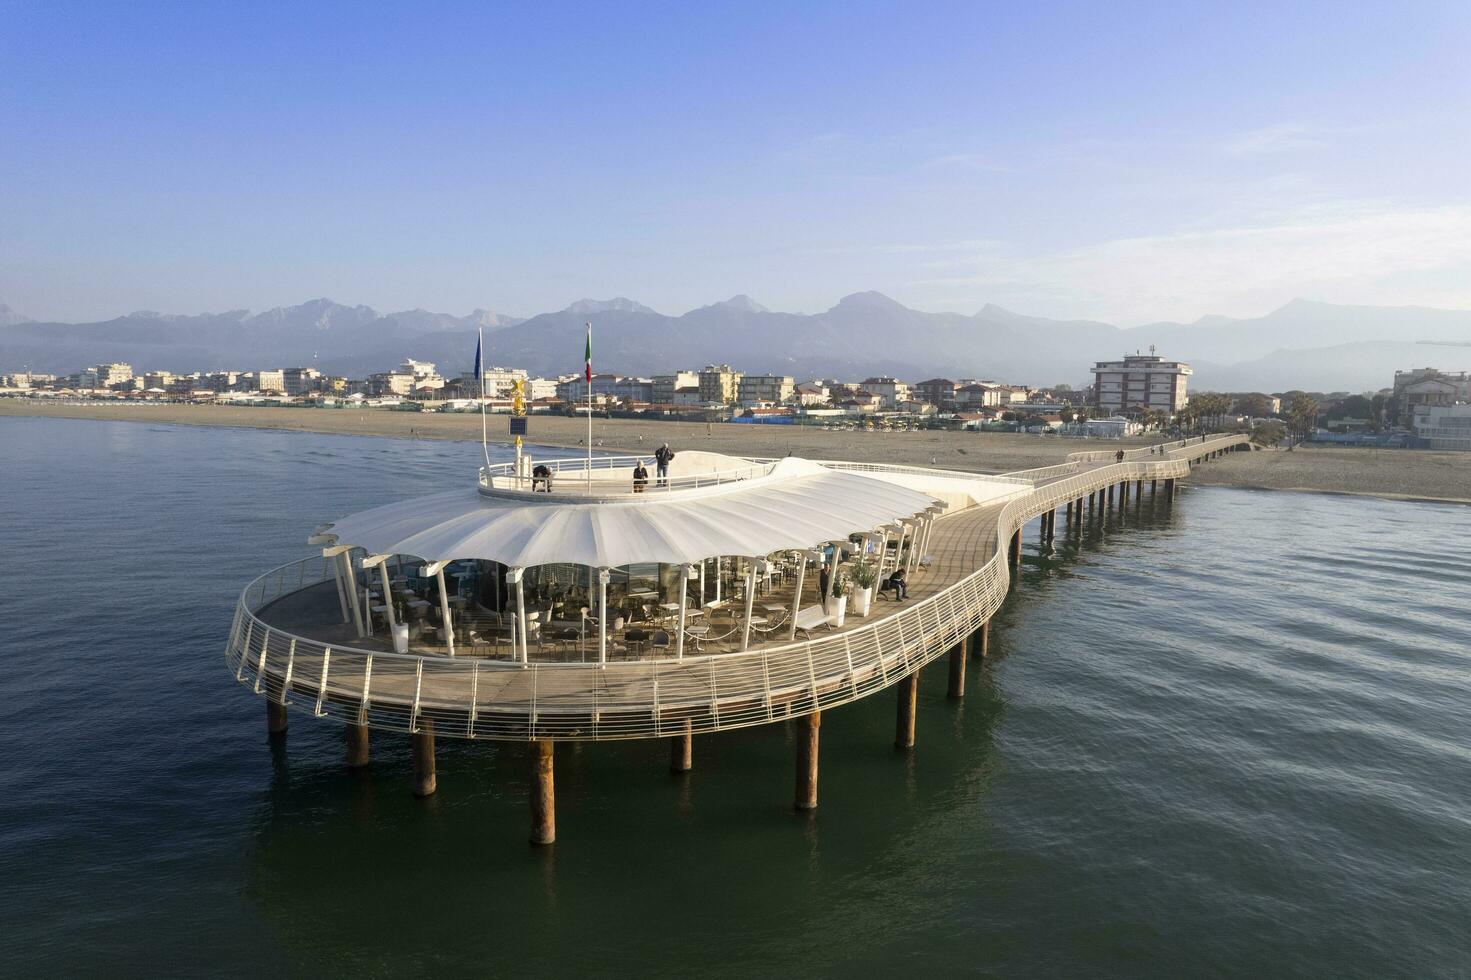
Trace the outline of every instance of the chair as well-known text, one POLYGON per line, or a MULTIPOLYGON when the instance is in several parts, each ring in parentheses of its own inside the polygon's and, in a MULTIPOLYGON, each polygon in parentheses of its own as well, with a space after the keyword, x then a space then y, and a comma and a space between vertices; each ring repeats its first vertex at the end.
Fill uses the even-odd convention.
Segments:
POLYGON ((624 635, 624 640, 629 654, 635 658, 641 658, 644 646, 648 639, 648 634, 642 629, 629 629, 624 635))
POLYGON ((666 630, 658 629, 651 634, 650 643, 651 648, 655 653, 662 648, 666 653, 670 644, 670 635, 666 630))

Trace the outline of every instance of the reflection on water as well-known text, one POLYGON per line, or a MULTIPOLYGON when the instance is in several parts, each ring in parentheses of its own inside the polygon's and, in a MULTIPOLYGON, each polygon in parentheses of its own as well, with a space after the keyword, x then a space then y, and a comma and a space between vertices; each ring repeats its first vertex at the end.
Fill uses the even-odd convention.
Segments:
POLYGON ((1449 506, 1186 488, 1170 510, 1145 497, 1039 547, 1030 528, 1021 586, 996 619, 988 664, 971 666, 967 698, 948 701, 942 663, 922 678, 917 749, 894 751, 892 693, 827 713, 823 724, 819 812, 792 813, 792 726, 783 724, 695 739, 695 772, 671 776, 666 742, 558 746, 558 845, 529 847, 525 746, 439 740, 439 794, 424 802, 410 796, 408 739, 375 734, 369 770, 347 771, 340 727, 295 713, 285 742, 266 737, 262 705, 224 671, 221 649, 237 590, 260 570, 304 553, 304 530, 353 510, 472 477, 479 446, 111 423, 0 419, 13 464, 0 516, 11 553, 45 556, 5 594, 6 668, 0 675, 0 735, 14 763, 0 770, 0 872, 6 877, 7 973, 511 972, 742 976, 760 972, 887 976, 902 971, 1064 975, 1453 975, 1471 972, 1463 919, 1471 898, 1466 666, 1469 510, 1449 506))

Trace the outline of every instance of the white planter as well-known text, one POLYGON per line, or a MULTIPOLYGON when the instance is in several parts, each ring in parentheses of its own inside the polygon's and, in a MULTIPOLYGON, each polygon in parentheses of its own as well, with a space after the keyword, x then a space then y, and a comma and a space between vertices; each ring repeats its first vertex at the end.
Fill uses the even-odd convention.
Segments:
POLYGON ((407 624, 400 623, 391 628, 393 647, 396 653, 403 654, 408 652, 409 638, 409 629, 407 624))
POLYGON ((871 588, 860 587, 856 587, 853 594, 854 602, 854 612, 858 617, 863 618, 867 616, 870 610, 873 596, 871 588))
POLYGON ((848 599, 847 594, 830 600, 833 612, 833 626, 841 628, 845 622, 848 599))

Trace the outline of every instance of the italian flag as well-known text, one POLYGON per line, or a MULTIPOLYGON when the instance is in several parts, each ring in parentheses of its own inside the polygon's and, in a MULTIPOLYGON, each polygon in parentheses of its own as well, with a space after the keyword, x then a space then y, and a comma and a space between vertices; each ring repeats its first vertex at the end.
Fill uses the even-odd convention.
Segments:
POLYGON ((592 364, 591 337, 592 336, 591 323, 587 322, 586 326, 587 330, 585 353, 585 378, 589 386, 593 377, 592 364))

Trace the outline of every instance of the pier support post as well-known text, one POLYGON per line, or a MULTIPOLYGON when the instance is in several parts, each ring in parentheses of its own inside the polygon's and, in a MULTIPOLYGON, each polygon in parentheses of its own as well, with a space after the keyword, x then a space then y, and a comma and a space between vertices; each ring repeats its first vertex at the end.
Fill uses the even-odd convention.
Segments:
POLYGON ((949 682, 947 696, 953 700, 965 697, 966 673, 966 662, 968 658, 968 650, 971 641, 969 636, 959 642, 949 653, 949 682))
POLYGON ((1012 536, 1009 552, 1009 560, 1011 565, 1015 568, 1019 568, 1021 559, 1021 531, 1019 528, 1012 536))
POLYGON ((370 751, 369 730, 367 725, 359 724, 347 724, 345 728, 346 754, 346 766, 351 769, 360 769, 369 765, 370 757, 370 751))
POLYGON ((977 660, 983 660, 988 656, 989 642, 989 621, 987 621, 972 635, 969 641, 970 654, 977 660))
POLYGON ((288 722, 286 706, 269 697, 265 698, 267 710, 267 732, 271 735, 277 735, 284 734, 288 728, 288 722))
POLYGON ((821 712, 815 711, 797 718, 795 793, 795 809, 799 811, 811 811, 817 807, 817 793, 819 769, 819 743, 821 712))
POLYGON ((1168 478, 1165 482, 1165 492, 1167 501, 1172 502, 1175 489, 1175 478, 1168 478))
POLYGON ((532 742, 530 760, 531 778, 530 797, 531 819, 530 843, 537 845, 553 844, 556 837, 553 740, 539 739, 532 742))
POLYGON ((1106 506, 1111 507, 1114 501, 1114 485, 1110 484, 1106 489, 1106 506))
POLYGON ((670 739, 671 754, 670 761, 671 772, 677 774, 688 773, 692 768, 692 722, 686 718, 683 732, 670 739))
POLYGON ((1150 491, 1152 500, 1157 493, 1158 489, 1158 483, 1157 479, 1152 479, 1150 482, 1150 491))
POLYGON ((1088 517, 1091 521, 1095 511, 1096 494, 1090 493, 1087 497, 1087 503, 1088 517))
POLYGON ((919 670, 916 670, 898 683, 898 698, 895 747, 902 750, 912 749, 915 743, 917 696, 919 670))
POLYGON ((435 757, 434 725, 432 719, 420 720, 420 729, 411 735, 412 789, 414 795, 421 798, 433 795, 437 788, 435 757))

